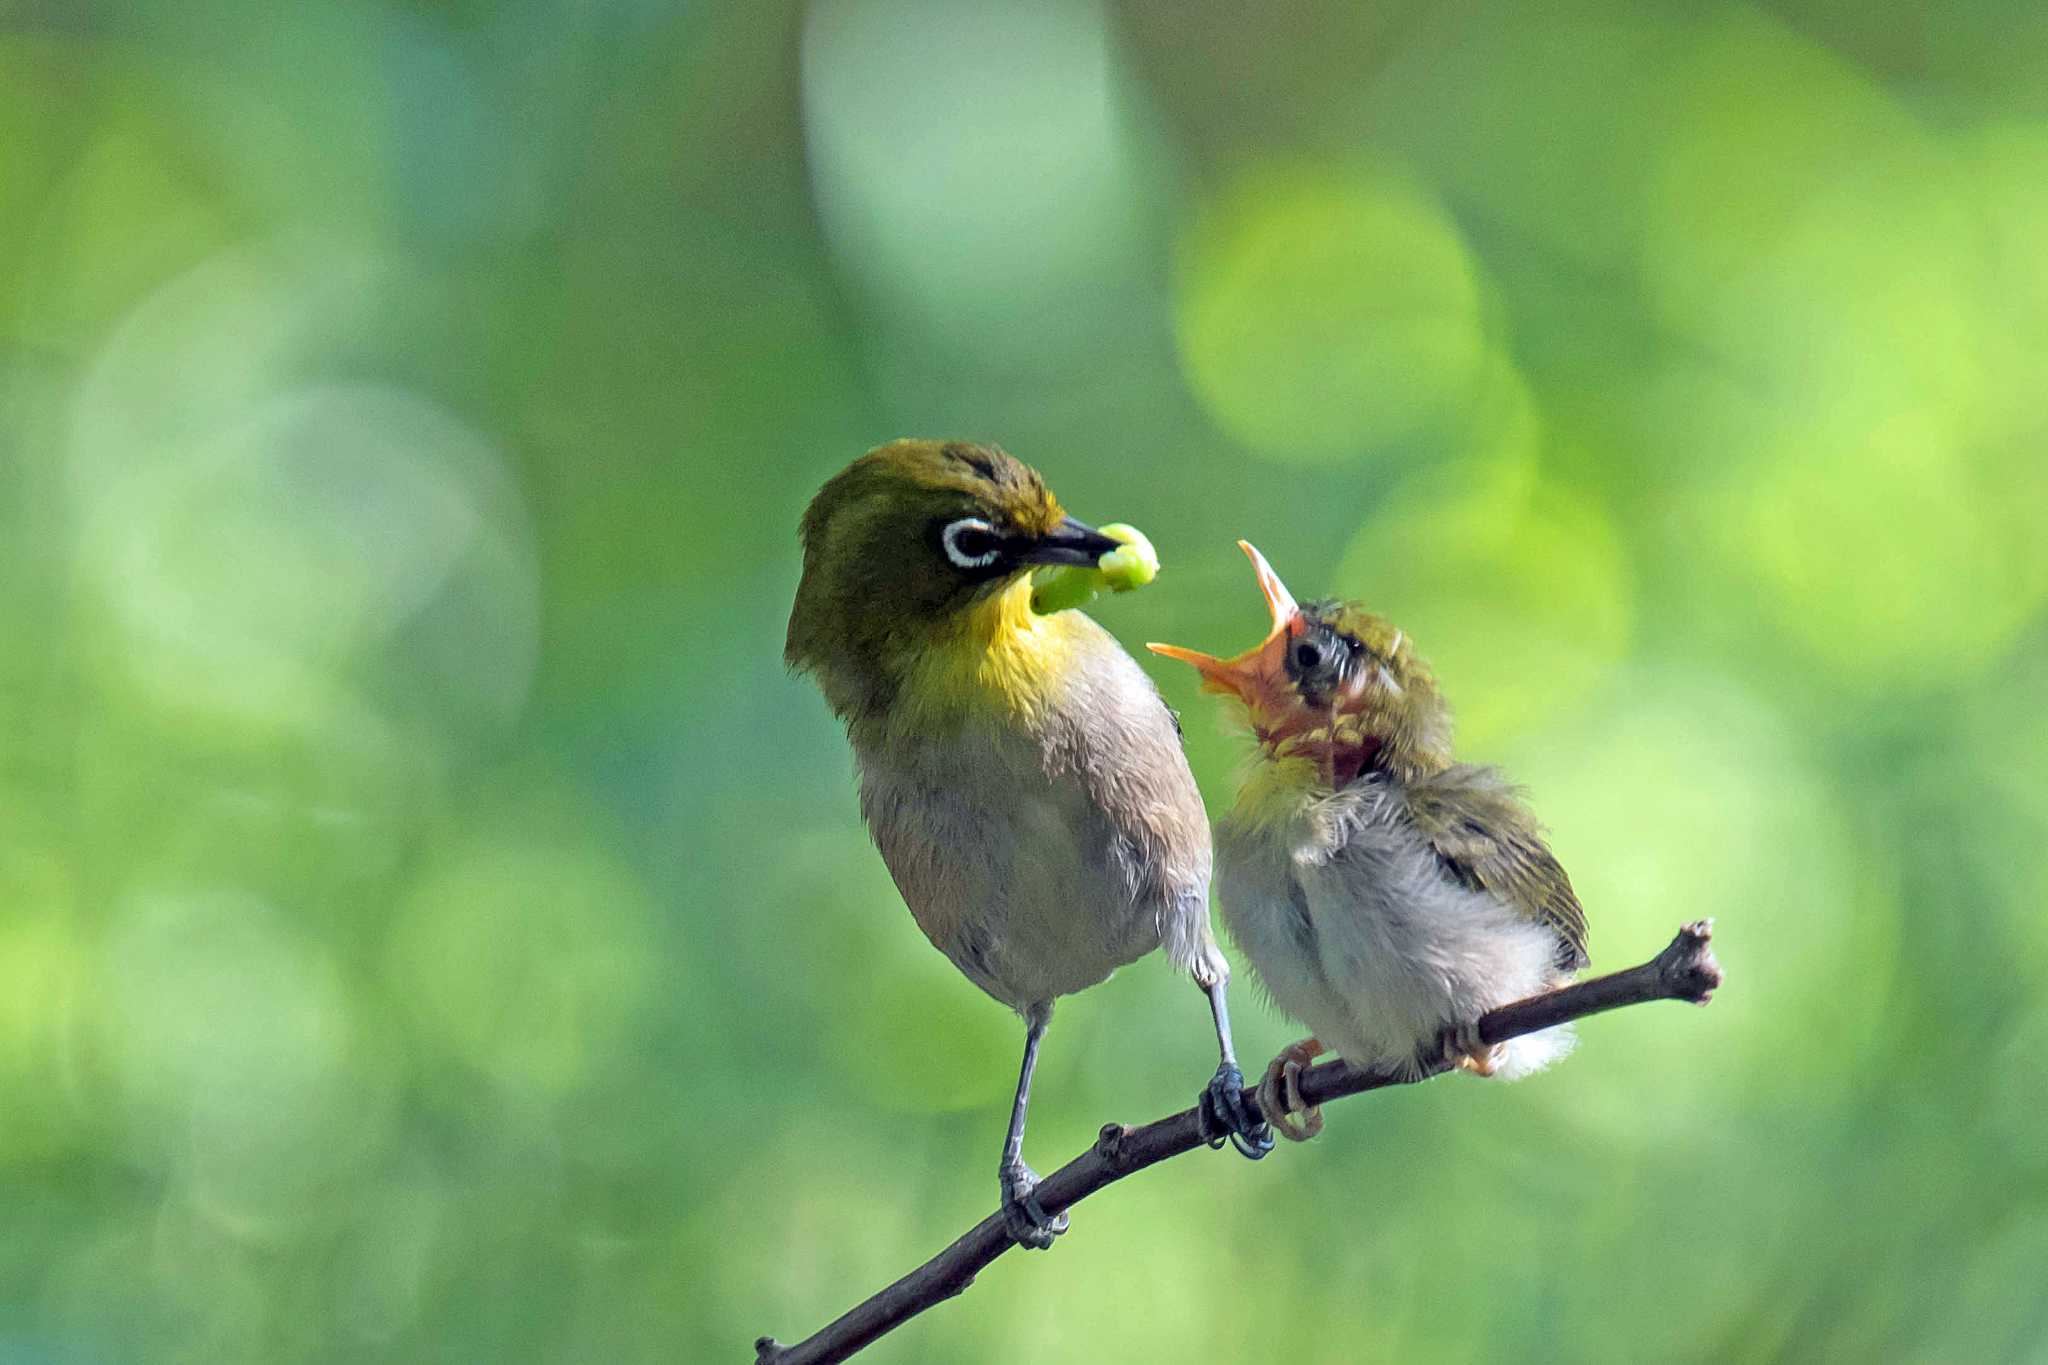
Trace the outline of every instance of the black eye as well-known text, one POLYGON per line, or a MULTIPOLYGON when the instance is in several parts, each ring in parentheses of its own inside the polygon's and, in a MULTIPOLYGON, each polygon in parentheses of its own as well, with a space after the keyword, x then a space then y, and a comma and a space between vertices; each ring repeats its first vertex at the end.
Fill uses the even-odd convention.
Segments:
POLYGON ((1314 641, 1307 639, 1301 639, 1293 648, 1293 658, 1297 669, 1302 672, 1310 672, 1319 667, 1323 659, 1323 649, 1314 641))
POLYGON ((1000 538, 988 523, 978 518, 968 517, 950 522, 941 532, 941 545, 949 560, 958 568, 975 569, 987 567, 999 557, 1002 547, 1000 538))

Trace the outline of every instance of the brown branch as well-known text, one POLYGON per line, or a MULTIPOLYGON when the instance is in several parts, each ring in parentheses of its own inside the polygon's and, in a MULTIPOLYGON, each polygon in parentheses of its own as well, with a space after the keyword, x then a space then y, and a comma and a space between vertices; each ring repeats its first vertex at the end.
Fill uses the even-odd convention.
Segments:
MULTIPOLYGON (((1670 998, 1705 1005, 1723 978, 1710 948, 1711 920, 1687 924, 1660 954, 1641 965, 1500 1007, 1481 1017, 1478 1032, 1483 1043, 1496 1043, 1616 1008, 1670 998)), ((999 1212, 983 1219, 936 1256, 803 1341, 786 1347, 765 1336, 756 1342, 757 1365, 817 1365, 841 1361, 919 1313, 965 1290, 980 1270, 1012 1247, 999 1212)), ((1106 1125, 1092 1148, 1047 1176, 1035 1192, 1048 1214, 1057 1214, 1106 1186, 1158 1162, 1203 1147, 1204 1139, 1197 1111, 1192 1108, 1142 1126, 1106 1125)), ((1340 1061, 1313 1066, 1299 1080, 1302 1099, 1312 1105, 1363 1092, 1430 1078, 1448 1069, 1442 1060, 1431 1060, 1416 1068, 1356 1068, 1340 1061)))

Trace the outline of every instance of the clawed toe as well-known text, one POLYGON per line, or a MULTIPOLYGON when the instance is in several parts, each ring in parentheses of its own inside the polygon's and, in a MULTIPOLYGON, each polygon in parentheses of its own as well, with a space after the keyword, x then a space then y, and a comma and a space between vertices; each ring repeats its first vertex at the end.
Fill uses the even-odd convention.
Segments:
POLYGON ((1454 1068, 1465 1070, 1481 1077, 1492 1077, 1500 1063, 1502 1046, 1487 1044, 1481 1039, 1476 1021, 1455 1026, 1447 1026, 1440 1035, 1441 1055, 1454 1068))
POLYGON ((1019 1245, 1028 1249, 1047 1250, 1052 1247, 1057 1236, 1068 1229, 1069 1219, 1065 1212, 1055 1217, 1049 1216, 1034 1197, 1005 1203, 1002 1210, 1006 1233, 1019 1245))
POLYGON ((1262 1119, 1256 1119, 1246 1101, 1242 1072, 1233 1064, 1227 1062, 1221 1065, 1199 1098, 1197 1107, 1204 1137, 1213 1146, 1220 1147, 1226 1137, 1245 1158, 1256 1160, 1262 1158, 1272 1150, 1274 1142, 1269 1125, 1262 1119))
POLYGON ((1272 1060, 1256 1092, 1260 1106, 1272 1127, 1283 1136, 1294 1142, 1307 1141, 1322 1131, 1323 1121, 1320 1106, 1310 1107, 1303 1102, 1299 1087, 1300 1074, 1325 1050, 1318 1040, 1309 1038, 1290 1045, 1272 1060))
POLYGON ((1034 1193, 1041 1180, 1038 1175, 1021 1162, 1002 1171, 999 1178, 1004 1226, 1013 1241, 1026 1248, 1041 1250, 1050 1249, 1056 1237, 1068 1229, 1070 1222, 1067 1214, 1048 1215, 1034 1193))

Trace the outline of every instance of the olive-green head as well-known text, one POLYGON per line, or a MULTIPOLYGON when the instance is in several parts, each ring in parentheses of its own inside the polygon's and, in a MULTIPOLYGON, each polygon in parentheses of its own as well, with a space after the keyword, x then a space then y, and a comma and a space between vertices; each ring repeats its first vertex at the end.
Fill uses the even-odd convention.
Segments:
POLYGON ((1401 629, 1355 603, 1327 599, 1300 605, 1257 550, 1242 540, 1239 545, 1252 560, 1271 615, 1271 628, 1263 642, 1233 658, 1223 659, 1176 646, 1152 645, 1154 651, 1195 665, 1208 688, 1236 698, 1245 706, 1254 733, 1276 753, 1311 754, 1323 759, 1344 782, 1364 771, 1381 768, 1405 779, 1441 770, 1451 762, 1451 720, 1431 670, 1401 629))
POLYGON ((883 444, 855 461, 819 489, 802 518, 803 569, 786 636, 785 659, 792 667, 813 672, 834 707, 844 713, 892 685, 905 660, 960 626, 974 610, 1039 565, 1095 566, 1103 555, 1121 550, 1121 543, 1067 516, 1037 472, 994 445, 906 439, 883 444))
POLYGON ((1364 767, 1383 766, 1406 777, 1440 770, 1451 762, 1451 718, 1432 671, 1402 629, 1355 603, 1326 598, 1302 606, 1303 629, 1289 647, 1286 667, 1305 711, 1321 710, 1332 717, 1339 738, 1353 730, 1362 743, 1379 746, 1379 755, 1364 755, 1364 767))

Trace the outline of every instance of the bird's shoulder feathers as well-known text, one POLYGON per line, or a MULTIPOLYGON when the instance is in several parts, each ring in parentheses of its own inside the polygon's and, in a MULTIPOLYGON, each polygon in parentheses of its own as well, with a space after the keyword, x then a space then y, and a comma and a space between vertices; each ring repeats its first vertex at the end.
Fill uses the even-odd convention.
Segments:
POLYGON ((1564 869, 1546 845, 1542 828, 1518 792, 1496 769, 1459 763, 1406 785, 1407 811, 1448 877, 1473 890, 1488 892, 1530 920, 1546 925, 1559 936, 1558 966, 1572 971, 1588 965, 1586 916, 1564 869))

